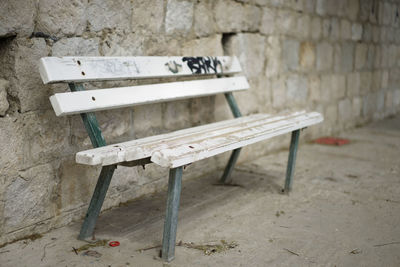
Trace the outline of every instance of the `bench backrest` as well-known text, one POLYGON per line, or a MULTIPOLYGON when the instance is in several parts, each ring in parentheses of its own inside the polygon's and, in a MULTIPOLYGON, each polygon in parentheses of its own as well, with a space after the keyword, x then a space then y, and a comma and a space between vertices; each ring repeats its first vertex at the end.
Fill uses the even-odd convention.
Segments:
POLYGON ((50 57, 42 58, 40 62, 40 73, 44 83, 54 83, 65 82, 70 83, 71 91, 73 83, 80 83, 88 81, 124 80, 133 79, 156 78, 207 75, 214 78, 206 79, 135 86, 60 93, 53 95, 50 99, 57 116, 90 112, 158 102, 197 97, 248 89, 249 85, 246 78, 242 76, 230 77, 221 77, 230 74, 240 73, 241 69, 237 57, 222 57, 50 57))

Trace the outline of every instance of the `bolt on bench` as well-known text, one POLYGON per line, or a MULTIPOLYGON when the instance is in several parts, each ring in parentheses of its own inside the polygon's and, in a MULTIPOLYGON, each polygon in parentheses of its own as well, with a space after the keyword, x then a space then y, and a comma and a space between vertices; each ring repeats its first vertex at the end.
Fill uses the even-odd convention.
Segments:
POLYGON ((133 166, 154 163, 170 169, 169 175, 167 204, 162 245, 162 260, 170 261, 174 258, 177 224, 183 166, 228 151, 233 151, 221 179, 223 183, 228 180, 240 153, 241 147, 279 135, 292 132, 284 192, 290 192, 293 177, 300 130, 323 120, 321 114, 314 112, 298 112, 281 115, 257 114, 242 117, 232 92, 249 89, 249 84, 244 76, 226 77, 241 71, 237 57, 45 57, 40 60, 40 73, 44 83, 68 83, 71 92, 55 94, 49 98, 57 116, 80 114, 94 149, 83 151, 76 154, 76 162, 88 165, 101 165, 102 167, 89 207, 78 238, 83 239, 91 237, 116 165, 133 166), (213 95, 224 93, 235 119, 223 121, 144 138, 111 145, 106 145, 94 113, 96 111, 189 98, 213 95), (196 77, 203 75, 206 79, 135 86, 92 90, 86 91, 81 82, 187 76, 196 77))

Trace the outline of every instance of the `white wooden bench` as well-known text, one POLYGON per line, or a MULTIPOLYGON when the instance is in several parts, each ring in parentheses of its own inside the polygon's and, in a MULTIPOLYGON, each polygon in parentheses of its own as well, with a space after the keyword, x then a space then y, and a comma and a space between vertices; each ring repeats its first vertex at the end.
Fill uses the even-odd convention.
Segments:
POLYGON ((314 112, 298 112, 280 115, 256 114, 242 117, 234 98, 232 92, 249 89, 249 85, 245 77, 232 75, 240 72, 241 68, 236 57, 61 57, 47 57, 40 60, 40 73, 44 83, 68 83, 72 92, 58 93, 49 98, 57 116, 80 114, 94 148, 76 154, 76 161, 81 164, 94 165, 101 165, 102 169, 78 238, 83 239, 91 237, 116 165, 133 166, 155 163, 164 167, 170 168, 167 205, 162 246, 162 258, 170 262, 174 257, 178 213, 183 166, 228 151, 233 150, 220 182, 226 183, 238 158, 241 147, 279 135, 291 132, 292 134, 284 191, 289 192, 291 188, 300 130, 323 120, 321 114, 314 112), (116 144, 106 145, 94 113, 98 111, 173 100, 213 95, 223 92, 235 118, 228 120, 116 144), (92 81, 120 80, 185 76, 197 77, 206 75, 205 79, 115 88, 91 90, 86 91, 81 82, 92 81))

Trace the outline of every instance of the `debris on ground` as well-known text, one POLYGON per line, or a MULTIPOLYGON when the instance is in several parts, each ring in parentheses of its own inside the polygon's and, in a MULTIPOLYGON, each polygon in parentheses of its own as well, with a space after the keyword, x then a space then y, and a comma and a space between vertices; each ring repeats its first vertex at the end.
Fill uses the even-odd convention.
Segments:
POLYGON ((277 211, 275 215, 276 217, 280 217, 278 216, 282 215, 286 213, 283 211, 277 211))
POLYGON ((73 252, 78 253, 87 250, 91 249, 90 248, 103 246, 107 246, 109 240, 99 240, 93 243, 89 243, 82 246, 78 248, 73 248, 73 252))
POLYGON ((111 241, 110 243, 109 241, 109 246, 112 247, 116 247, 120 245, 120 242, 118 241, 111 241))
POLYGON ((315 143, 325 145, 340 146, 345 145, 350 143, 350 140, 348 139, 332 137, 321 137, 323 138, 319 138, 313 141, 315 143))
POLYGON ((292 254, 297 256, 301 256, 299 254, 293 251, 286 248, 283 248, 283 249, 292 254))
POLYGON ((191 242, 189 243, 185 243, 181 241, 176 246, 180 246, 193 249, 202 250, 205 255, 210 255, 214 253, 220 253, 236 247, 239 245, 234 241, 230 243, 224 240, 220 240, 221 244, 213 244, 197 245, 191 242))
POLYGON ((375 247, 379 247, 389 245, 400 244, 399 240, 398 242, 394 242, 379 244, 373 246, 375 247))
POLYGON ((82 253, 83 256, 89 256, 97 258, 99 258, 103 255, 102 254, 96 251, 92 250, 88 250, 82 253))
POLYGON ((351 251, 350 252, 349 254, 359 254, 363 252, 359 249, 357 248, 351 251))

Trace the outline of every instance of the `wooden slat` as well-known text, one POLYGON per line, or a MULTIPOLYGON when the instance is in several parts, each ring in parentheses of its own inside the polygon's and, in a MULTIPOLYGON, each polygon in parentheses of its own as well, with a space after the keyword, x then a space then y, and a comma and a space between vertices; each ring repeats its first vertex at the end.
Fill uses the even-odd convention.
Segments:
POLYGON ((76 92, 59 93, 50 97, 50 101, 57 116, 76 114, 138 105, 169 101, 187 98, 206 96, 220 93, 236 91, 248 89, 249 85, 245 77, 233 77, 226 78, 199 80, 146 85, 126 87, 92 90, 76 92))
MULTIPOLYGON (((154 136, 89 150, 77 153, 76 160, 78 163, 90 165, 108 165, 126 161, 130 161, 149 157, 156 154, 155 152, 160 151, 193 145, 194 148, 199 146, 196 144, 201 144, 221 138, 224 139, 228 136, 228 140, 230 135, 235 136, 236 133, 240 133, 247 130, 256 133, 261 129, 268 128, 267 125, 272 125, 273 128, 277 122, 279 126, 282 121, 290 121, 296 126, 298 121, 311 118, 312 125, 322 120, 322 116, 318 113, 314 113, 296 112, 296 113, 274 116, 266 114, 257 114, 239 118, 186 129, 166 134, 154 136)), ((298 122, 300 128, 307 127, 298 122)), ((197 151, 196 149, 190 148, 190 150, 197 151)), ((157 163, 161 162, 156 159, 157 163)))
POLYGON ((210 157, 224 152, 229 151, 248 145, 279 135, 303 128, 321 122, 323 119, 320 113, 312 112, 281 119, 273 122, 257 126, 243 127, 242 129, 228 133, 222 133, 211 138, 207 138, 200 141, 167 148, 156 151, 152 154, 151 161, 163 167, 175 168, 181 166, 210 157))
POLYGON ((39 68, 42 79, 45 84, 59 82, 76 82, 133 79, 194 75, 227 74, 231 74, 241 72, 239 61, 236 57, 220 56, 222 57, 47 57, 41 58, 39 68))

